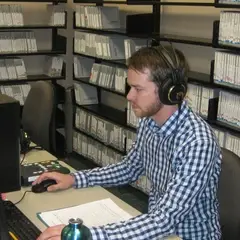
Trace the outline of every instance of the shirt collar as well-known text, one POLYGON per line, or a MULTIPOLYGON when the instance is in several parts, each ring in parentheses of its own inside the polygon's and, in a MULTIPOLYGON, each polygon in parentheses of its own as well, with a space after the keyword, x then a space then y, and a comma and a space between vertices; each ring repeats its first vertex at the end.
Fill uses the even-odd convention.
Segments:
POLYGON ((148 119, 148 123, 147 123, 149 128, 153 133, 163 135, 170 135, 176 130, 178 126, 180 126, 187 116, 189 111, 189 109, 186 103, 186 101, 183 101, 181 105, 180 116, 179 113, 179 109, 161 126, 159 125, 151 118, 148 119))

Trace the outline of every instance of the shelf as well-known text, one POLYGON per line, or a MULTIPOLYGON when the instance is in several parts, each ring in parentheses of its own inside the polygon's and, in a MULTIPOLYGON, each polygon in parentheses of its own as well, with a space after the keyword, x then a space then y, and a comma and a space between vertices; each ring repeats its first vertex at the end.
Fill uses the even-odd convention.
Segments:
POLYGON ((137 127, 136 127, 132 125, 127 124, 127 126, 128 130, 136 133, 137 127))
POLYGON ((217 8, 240 8, 240 2, 239 2, 233 3, 235 2, 229 3, 219 3, 219 0, 215 0, 214 6, 217 8))
POLYGON ((107 106, 103 104, 85 105, 80 105, 76 104, 76 106, 92 113, 103 118, 104 119, 112 122, 123 127, 126 127, 125 118, 125 112, 123 111, 118 110, 111 107, 107 106))
POLYGON ((111 145, 101 141, 101 140, 94 136, 86 132, 81 130, 82 129, 79 129, 74 126, 74 130, 77 132, 82 134, 94 140, 107 147, 118 153, 122 155, 125 154, 124 151, 117 148, 111 145))
MULTIPOLYGON (((31 2, 38 3, 56 3, 54 4, 59 3, 67 3, 67 0, 51 0, 53 1, 49 0, 22 0, 20 1, 21 3, 25 2, 29 2, 33 3, 31 2)), ((18 2, 19 4, 19 1, 15 0, 0 0, 0 2, 18 2)))
POLYGON ((29 75, 28 74, 27 79, 22 79, 6 80, 0 80, 0 85, 9 85, 22 84, 30 82, 34 82, 42 80, 44 81, 51 80, 56 80, 56 81, 61 79, 65 79, 65 76, 55 77, 51 77, 47 75, 41 74, 39 75, 29 75))
POLYGON ((212 40, 210 39, 204 38, 190 37, 186 36, 182 36, 167 34, 161 34, 160 36, 156 37, 156 40, 161 41, 166 41, 179 43, 188 44, 203 46, 212 47, 212 40))
POLYGON ((142 38, 151 39, 156 37, 158 35, 156 34, 141 34, 127 33, 126 29, 99 29, 95 28, 81 27, 75 26, 75 24, 74 23, 74 28, 75 30, 79 30, 90 31, 91 33, 102 34, 115 34, 119 35, 126 36, 133 38, 142 38))
POLYGON ((234 86, 229 86, 228 84, 213 82, 212 81, 209 74, 200 73, 196 72, 190 72, 189 74, 188 83, 191 83, 205 87, 212 88, 217 88, 223 90, 225 90, 231 93, 235 94, 239 94, 240 92, 240 87, 238 88, 234 88, 234 86))
POLYGON ((115 0, 111 1, 97 0, 75 0, 72 2, 77 3, 87 3, 104 4, 115 4, 122 5, 120 4, 129 5, 150 5, 159 4, 159 1, 152 1, 142 0, 128 1, 130 0, 124 1, 113 1, 115 0))
POLYGON ((234 135, 239 134, 240 134, 240 128, 229 124, 222 121, 217 120, 215 121, 207 121, 211 126, 219 128, 223 130, 224 131, 228 131, 230 133, 234 135))
POLYGON ((125 96, 125 93, 122 93, 117 91, 113 89, 108 88, 103 86, 97 85, 93 83, 89 82, 89 77, 81 78, 77 78, 75 77, 72 79, 78 82, 84 83, 98 88, 101 89, 102 89, 109 92, 122 96, 125 96))
POLYGON ((214 3, 198 2, 176 2, 172 1, 174 2, 159 2, 159 5, 179 6, 194 6, 198 7, 196 6, 209 7, 213 7, 214 5, 214 3))
POLYGON ((235 86, 231 86, 227 83, 219 82, 214 82, 214 86, 215 86, 223 90, 225 90, 231 93, 236 94, 240 94, 240 87, 235 86))
POLYGON ((111 4, 117 4, 136 5, 162 5, 181 6, 206 6, 206 7, 210 6, 214 6, 214 3, 196 2, 163 2, 157 1, 135 0, 117 1, 113 1, 95 0, 96 1, 90 0, 74 0, 74 3, 86 3, 111 4))
POLYGON ((126 67, 126 60, 124 59, 120 60, 116 60, 104 59, 93 56, 92 56, 85 54, 74 52, 75 55, 77 55, 85 57, 92 58, 100 62, 106 62, 113 63, 118 65, 122 65, 126 67))
POLYGON ((216 43, 214 47, 217 48, 229 50, 231 50, 236 51, 234 52, 240 51, 240 44, 234 44, 228 43, 230 44, 224 43, 225 44, 221 43, 217 42, 219 43, 216 43))
POLYGON ((36 52, 18 52, 4 53, 0 53, 1 57, 12 56, 20 56, 35 55, 51 55, 60 54, 64 54, 66 53, 65 50, 40 50, 36 52))
POLYGON ((209 74, 194 72, 190 72, 189 74, 188 83, 189 83, 202 86, 202 87, 215 88, 217 87, 212 83, 210 79, 210 75, 209 74))
POLYGON ((66 25, 62 26, 58 26, 42 25, 25 25, 21 26, 0 26, 0 30, 10 30, 8 31, 12 30, 27 29, 56 29, 54 28, 58 29, 62 29, 66 28, 66 25))
POLYGON ((210 83, 210 75, 208 74, 202 73, 191 71, 189 73, 189 79, 190 81, 203 82, 207 84, 210 83))
POLYGON ((71 154, 70 153, 66 161, 66 163, 67 163, 73 167, 73 168, 78 170, 91 169, 96 167, 100 167, 101 166, 93 161, 93 160, 86 157, 82 155, 74 150, 73 151, 71 154), (76 160, 74 159, 79 158, 76 160))
POLYGON ((102 29, 92 28, 84 27, 76 26, 74 22, 74 29, 82 30, 86 31, 90 31, 94 33, 105 34, 113 34, 124 35, 125 37, 126 33, 126 29, 102 29))

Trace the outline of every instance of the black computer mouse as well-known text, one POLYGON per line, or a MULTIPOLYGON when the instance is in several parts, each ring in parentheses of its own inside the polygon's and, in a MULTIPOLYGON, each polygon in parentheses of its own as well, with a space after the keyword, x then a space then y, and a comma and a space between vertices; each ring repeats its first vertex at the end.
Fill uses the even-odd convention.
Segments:
POLYGON ((55 180, 51 179, 46 179, 48 180, 43 180, 42 182, 38 184, 32 185, 32 192, 35 193, 41 193, 46 192, 48 187, 52 185, 57 184, 57 182, 55 180))

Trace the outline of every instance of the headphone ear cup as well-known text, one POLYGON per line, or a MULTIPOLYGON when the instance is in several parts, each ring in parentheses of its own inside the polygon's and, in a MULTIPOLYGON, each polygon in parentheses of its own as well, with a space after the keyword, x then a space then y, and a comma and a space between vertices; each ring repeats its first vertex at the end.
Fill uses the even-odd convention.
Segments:
POLYGON ((169 92, 173 86, 173 83, 171 77, 167 76, 163 81, 160 87, 159 88, 159 98, 161 103, 165 105, 172 105, 172 104, 168 97, 169 93, 169 92))
POLYGON ((186 83, 173 84, 173 83, 172 79, 168 77, 164 80, 159 89, 159 96, 161 103, 163 103, 165 105, 173 105, 181 103, 185 96, 187 91, 187 88, 186 83))
POLYGON ((187 89, 185 84, 179 83, 181 84, 178 84, 174 86, 170 89, 169 88, 168 98, 172 105, 173 104, 178 104, 182 102, 186 94, 186 91, 187 89))

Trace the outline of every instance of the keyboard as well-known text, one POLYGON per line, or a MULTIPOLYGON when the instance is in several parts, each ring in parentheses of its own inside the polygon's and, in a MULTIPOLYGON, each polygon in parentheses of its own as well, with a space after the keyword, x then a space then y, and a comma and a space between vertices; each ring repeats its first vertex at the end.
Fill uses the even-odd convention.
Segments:
POLYGON ((8 230, 12 232, 17 238, 19 240, 34 240, 39 236, 41 232, 25 215, 10 201, 3 201, 3 203, 5 210, 6 220, 8 228, 8 230))

